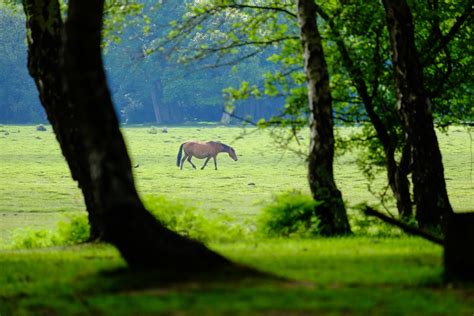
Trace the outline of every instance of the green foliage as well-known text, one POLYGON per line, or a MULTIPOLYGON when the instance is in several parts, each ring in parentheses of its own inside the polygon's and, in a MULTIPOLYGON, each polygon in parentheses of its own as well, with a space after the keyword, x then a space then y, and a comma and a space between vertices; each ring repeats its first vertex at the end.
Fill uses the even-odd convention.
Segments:
POLYGON ((63 221, 58 223, 57 229, 58 228, 57 232, 59 239, 60 244, 65 245, 79 244, 80 243, 86 242, 89 237, 90 233, 90 228, 87 216, 85 214, 81 215, 71 216, 68 222, 63 221))
POLYGON ((291 191, 274 196, 272 203, 264 207, 258 221, 258 227, 260 232, 264 235, 270 237, 313 237, 319 235, 319 226, 320 222, 315 213, 315 208, 320 204, 309 196, 297 191, 291 191))
POLYGON ((249 229, 237 224, 233 223, 230 217, 223 215, 217 216, 211 219, 205 216, 202 211, 177 201, 171 201, 162 196, 147 196, 144 200, 145 206, 163 225, 179 234, 205 243, 214 242, 233 242, 247 238, 251 235, 249 229))
POLYGON ((24 228, 16 230, 13 234, 13 247, 20 249, 27 249, 45 247, 56 245, 56 236, 50 231, 45 229, 24 228))
POLYGON ((150 21, 148 16, 143 12, 144 8, 144 5, 136 1, 124 0, 115 0, 113 1, 105 1, 104 11, 105 15, 103 31, 103 36, 104 40, 102 46, 107 47, 111 42, 120 43, 123 37, 125 27, 143 23, 143 32, 148 34, 150 21))
POLYGON ((90 230, 88 220, 86 214, 70 216, 69 221, 64 221, 58 222, 56 230, 41 229, 33 228, 25 228, 16 230, 13 235, 13 248, 26 249, 64 245, 72 245, 86 242, 89 237, 90 230))
POLYGON ((392 225, 390 225, 374 217, 368 216, 361 211, 357 208, 350 214, 349 219, 352 231, 356 235, 360 236, 373 237, 401 237, 404 233, 400 229, 392 225))
MULTIPOLYGON (((311 196, 297 191, 290 191, 274 196, 273 202, 265 207, 257 220, 258 233, 266 237, 297 237, 309 238, 318 236, 320 229, 319 225, 320 223, 314 212, 319 203, 313 200, 311 196)), ((385 223, 376 218, 364 215, 357 207, 348 214, 352 232, 357 236, 374 237, 399 237, 404 234, 400 229, 385 223)))

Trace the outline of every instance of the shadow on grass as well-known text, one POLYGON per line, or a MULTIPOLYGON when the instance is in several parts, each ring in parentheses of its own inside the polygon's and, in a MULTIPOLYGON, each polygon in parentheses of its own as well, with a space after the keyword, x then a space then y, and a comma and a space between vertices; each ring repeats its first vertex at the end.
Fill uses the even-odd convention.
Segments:
POLYGON ((263 284, 268 285, 299 284, 309 284, 309 282, 297 281, 293 281, 283 277, 260 271, 246 266, 235 264, 218 270, 194 272, 191 270, 178 271, 174 269, 167 270, 120 268, 109 270, 101 271, 80 282, 80 291, 86 293, 110 293, 143 292, 153 291, 162 292, 179 290, 180 291, 230 287, 236 288, 243 287, 255 287, 263 284))
POLYGON ((113 248, 99 245, 0 253, 0 312, 1 316, 16 315, 152 315, 160 314, 199 315, 231 314, 242 315, 355 314, 391 314, 395 315, 414 314, 460 315, 472 313, 474 306, 474 287, 448 287, 439 282, 439 257, 428 253, 408 254, 380 253, 391 243, 373 244, 363 239, 351 240, 322 241, 274 242, 258 246, 258 251, 251 245, 242 245, 242 253, 237 245, 229 245, 233 250, 234 260, 257 266, 264 271, 273 271, 277 276, 240 266, 233 266, 227 269, 205 273, 191 274, 186 271, 167 271, 128 269, 113 248), (352 249, 358 244, 358 252, 354 255, 348 254, 348 249, 352 249), (331 255, 324 246, 326 242, 332 249, 331 255), (296 275, 297 279, 311 281, 293 281, 289 279, 296 275))

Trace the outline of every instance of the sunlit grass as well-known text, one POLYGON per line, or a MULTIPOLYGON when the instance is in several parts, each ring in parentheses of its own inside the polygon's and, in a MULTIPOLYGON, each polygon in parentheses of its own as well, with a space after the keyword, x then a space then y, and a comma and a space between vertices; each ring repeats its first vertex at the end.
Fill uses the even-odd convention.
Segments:
MULTIPOLYGON (((244 130, 239 127, 168 127, 168 133, 149 134, 149 127, 127 127, 123 129, 134 165, 140 165, 134 170, 137 186, 141 195, 163 195, 170 199, 176 199, 205 210, 208 217, 225 213, 238 221, 253 221, 263 205, 268 202, 273 194, 292 189, 308 192, 305 161, 291 151, 277 147, 267 131, 258 131, 249 127, 244 138, 238 139, 244 130), (218 140, 235 147, 240 160, 235 162, 222 153, 218 157, 219 170, 215 171, 210 163, 205 170, 193 170, 187 163, 182 171, 176 167, 176 156, 180 144, 189 139, 206 140, 218 140)), ((0 238, 8 240, 13 229, 24 226, 54 227, 57 221, 64 219, 64 215, 70 212, 84 212, 84 205, 81 193, 71 176, 50 126, 46 132, 37 132, 34 126, 7 126, 0 127, 0 238)), ((469 134, 464 128, 452 127, 448 135, 438 132, 440 145, 442 149, 447 183, 451 202, 456 211, 468 211, 474 208, 472 173, 472 157, 469 134)), ((367 182, 355 165, 355 154, 350 153, 336 158, 335 163, 336 181, 348 206, 362 202, 377 203, 377 199, 367 191, 367 182)), ((373 188, 380 191, 386 183, 386 176, 381 172, 373 188)), ((350 128, 340 128, 339 133, 346 136, 355 130, 350 128)), ((300 150, 304 151, 308 140, 303 133, 300 150)), ((203 160, 194 160, 199 167, 203 164, 203 160)), ((394 211, 393 202, 390 207, 394 211)))

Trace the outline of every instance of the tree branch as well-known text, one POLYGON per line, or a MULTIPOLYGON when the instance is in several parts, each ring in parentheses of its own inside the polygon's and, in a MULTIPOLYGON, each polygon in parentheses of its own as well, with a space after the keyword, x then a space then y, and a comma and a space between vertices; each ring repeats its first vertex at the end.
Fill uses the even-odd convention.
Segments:
POLYGON ((238 116, 233 113, 229 112, 224 109, 222 113, 229 115, 229 116, 238 120, 249 124, 254 126, 258 126, 258 124, 251 120, 238 116))
POLYGON ((363 209, 364 214, 376 217, 385 222, 391 225, 397 226, 398 228, 402 229, 405 233, 416 236, 421 237, 436 244, 443 246, 445 241, 441 238, 418 228, 407 224, 403 222, 391 217, 384 214, 366 205, 363 209))
POLYGON ((251 45, 260 46, 268 46, 273 44, 276 43, 288 40, 296 40, 300 38, 296 36, 285 36, 287 37, 276 38, 263 41, 235 41, 225 46, 214 47, 206 48, 201 48, 202 52, 212 53, 219 52, 227 50, 234 48, 245 46, 253 46, 251 45))
POLYGON ((263 10, 276 11, 281 12, 287 14, 293 18, 297 19, 297 15, 287 9, 279 7, 263 6, 252 5, 238 4, 235 4, 231 5, 221 5, 216 7, 221 8, 234 8, 241 9, 246 8, 259 10, 263 10))
POLYGON ((432 64, 439 52, 443 50, 457 34, 466 21, 467 21, 473 12, 474 8, 470 0, 464 11, 456 20, 456 21, 446 35, 438 37, 438 42, 434 45, 430 46, 432 47, 425 56, 422 61, 422 65, 425 67, 432 64))

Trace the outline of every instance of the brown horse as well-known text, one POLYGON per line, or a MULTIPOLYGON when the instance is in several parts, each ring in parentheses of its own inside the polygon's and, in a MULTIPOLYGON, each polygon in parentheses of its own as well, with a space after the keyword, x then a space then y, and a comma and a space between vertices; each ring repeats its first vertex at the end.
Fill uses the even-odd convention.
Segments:
POLYGON ((192 166, 195 170, 196 167, 191 160, 192 156, 201 159, 207 158, 205 162, 201 169, 204 169, 210 159, 213 158, 216 171, 217 169, 217 164, 216 157, 218 153, 223 152, 227 152, 231 158, 235 161, 239 160, 238 159, 234 149, 228 145, 218 142, 211 141, 207 142, 201 142, 189 141, 181 144, 178 154, 177 159, 177 166, 182 169, 185 161, 187 160, 192 166), (184 151, 184 156, 181 160, 182 155, 182 151, 184 151))

